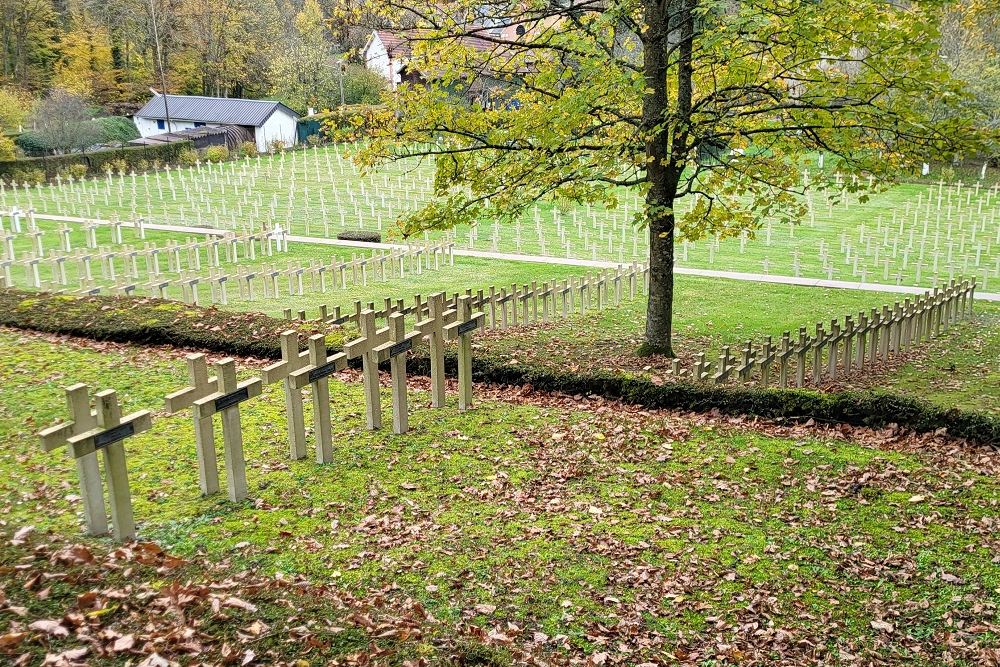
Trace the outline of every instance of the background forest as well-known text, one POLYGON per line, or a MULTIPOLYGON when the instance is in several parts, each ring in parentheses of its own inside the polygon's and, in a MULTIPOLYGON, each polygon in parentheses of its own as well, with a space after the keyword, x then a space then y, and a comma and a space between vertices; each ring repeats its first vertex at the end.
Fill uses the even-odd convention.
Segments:
POLYGON ((30 122, 33 103, 54 89, 61 89, 83 98, 105 115, 129 115, 151 97, 150 87, 160 88, 154 34, 158 34, 169 93, 277 99, 302 113, 338 104, 377 103, 385 82, 358 62, 357 54, 369 31, 330 21, 335 0, 33 0, 0 0, 0 125, 8 133, 30 122))
MULTIPOLYGON (((12 159, 17 151, 10 137, 25 131, 45 130, 38 125, 55 117, 72 119, 129 116, 163 86, 156 65, 156 46, 159 42, 168 93, 276 99, 301 113, 348 104, 376 104, 384 94, 385 80, 365 67, 359 55, 373 25, 347 0, 55 0, 0 0, 0 130, 0 159, 12 159), (57 92, 44 111, 38 105, 57 92), (352 16, 357 24, 345 23, 342 16, 352 16)), ((969 86, 969 114, 985 118, 993 128, 1000 127, 1000 8, 988 0, 962 0, 946 5, 940 55, 969 86)), ((115 141, 115 131, 128 124, 105 123, 93 137, 78 137, 85 147, 89 139, 115 141)))

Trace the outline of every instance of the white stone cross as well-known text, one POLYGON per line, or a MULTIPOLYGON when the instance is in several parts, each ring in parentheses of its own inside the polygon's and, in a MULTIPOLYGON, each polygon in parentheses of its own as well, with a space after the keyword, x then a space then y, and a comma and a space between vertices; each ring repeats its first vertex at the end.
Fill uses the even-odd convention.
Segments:
POLYGON ((200 418, 198 410, 193 407, 195 401, 206 397, 214 392, 218 380, 215 376, 209 377, 205 354, 189 354, 186 358, 190 386, 172 393, 165 397, 166 410, 170 415, 186 408, 191 408, 196 441, 196 449, 199 472, 199 483, 202 494, 206 496, 217 493, 220 489, 217 466, 213 423, 211 418, 200 418))
POLYGON ((406 375, 406 352, 412 349, 413 341, 421 336, 420 332, 414 331, 407 333, 405 329, 405 316, 401 313, 393 313, 388 319, 389 341, 383 344, 375 349, 379 362, 389 359, 392 384, 393 432, 397 434, 408 432, 408 415, 406 375))
POLYGON ((235 361, 229 357, 216 363, 217 391, 194 401, 193 405, 200 419, 209 419, 216 413, 221 413, 224 447, 224 455, 230 501, 241 501, 247 497, 246 468, 244 454, 239 407, 240 403, 261 394, 262 383, 259 377, 241 382, 237 382, 235 361))
POLYGON ((314 428, 316 435, 316 461, 321 464, 330 463, 333 459, 329 382, 329 376, 347 367, 347 354, 339 353, 328 358, 324 334, 315 334, 309 338, 308 365, 289 374, 288 381, 294 391, 298 393, 308 385, 312 385, 312 390, 314 413, 314 428))
POLYGON ((361 333, 360 337, 345 344, 344 349, 348 359, 362 357, 362 373, 366 403, 366 416, 368 428, 377 429, 381 427, 381 413, 378 362, 378 356, 375 350, 389 340, 389 328, 376 329, 375 314, 372 309, 364 309, 360 314, 358 323, 361 333))
POLYGON ((427 302, 428 310, 428 317, 416 323, 416 329, 429 340, 430 354, 432 397, 432 407, 439 408, 445 404, 444 327, 454 321, 456 310, 444 310, 444 293, 440 292, 430 295, 427 302))
POLYGON ((459 409, 463 411, 469 409, 472 403, 472 356, 471 337, 473 332, 482 327, 485 320, 484 312, 471 313, 471 297, 467 295, 458 296, 455 321, 444 328, 445 335, 448 340, 459 340, 458 362, 459 409))
POLYGON ((284 388, 290 456, 295 461, 306 457, 305 431, 303 411, 303 399, 300 391, 292 386, 290 375, 307 365, 309 361, 309 353, 299 351, 299 332, 290 330, 281 333, 281 345, 282 361, 269 365, 262 370, 262 379, 265 384, 272 384, 279 381, 284 381, 284 388))
POLYGON ((66 389, 67 401, 74 420, 48 428, 39 433, 43 449, 47 452, 66 445, 76 461, 88 532, 91 536, 107 534, 108 524, 96 452, 101 450, 104 460, 114 538, 121 541, 135 539, 135 527, 128 481, 124 444, 125 439, 151 428, 151 417, 148 409, 122 417, 115 390, 99 391, 95 396, 97 410, 90 410, 89 389, 85 384, 76 384, 66 389))

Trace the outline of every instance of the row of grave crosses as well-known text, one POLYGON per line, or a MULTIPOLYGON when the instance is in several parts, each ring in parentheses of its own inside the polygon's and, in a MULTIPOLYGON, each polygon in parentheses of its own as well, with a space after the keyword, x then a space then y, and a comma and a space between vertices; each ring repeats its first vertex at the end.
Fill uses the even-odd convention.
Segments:
MULTIPOLYGON (((483 310, 487 316, 487 326, 493 329, 551 321, 560 317, 564 319, 575 312, 584 313, 590 310, 620 305, 623 298, 634 299, 639 290, 648 290, 649 271, 646 265, 633 264, 629 267, 621 266, 580 277, 518 285, 513 283, 509 289, 494 286, 474 291, 470 288, 465 290, 474 310, 483 310)), ((429 310, 429 302, 416 293, 409 304, 403 299, 385 298, 383 307, 376 309, 375 302, 368 302, 367 309, 375 311, 376 320, 384 320, 397 313, 421 319, 429 310)), ((359 323, 361 313, 365 308, 362 301, 356 299, 353 309, 320 305, 316 321, 338 325, 350 322, 359 323)), ((447 307, 456 307, 460 294, 456 292, 445 299, 447 307)), ((296 319, 309 321, 306 310, 298 310, 296 319)), ((293 320, 293 309, 284 309, 285 320, 293 320)))
MULTIPOLYGON (((263 368, 261 377, 238 381, 235 361, 227 358, 217 362, 212 377, 204 354, 192 354, 187 357, 189 385, 165 397, 166 412, 171 415, 190 408, 194 428, 200 491, 207 496, 220 492, 213 416, 219 413, 223 437, 223 457, 230 501, 239 502, 248 496, 240 404, 261 395, 264 384, 283 382, 288 428, 289 456, 295 461, 308 456, 302 391, 311 387, 313 405, 315 461, 322 465, 334 461, 329 382, 330 376, 347 367, 349 359, 361 359, 368 429, 380 429, 382 422, 378 364, 388 360, 391 368, 392 431, 398 435, 409 431, 406 383, 406 354, 421 336, 429 341, 431 363, 432 407, 439 408, 445 405, 444 342, 450 340, 458 342, 458 409, 467 410, 472 406, 472 334, 484 324, 484 312, 472 312, 470 296, 461 296, 455 308, 446 309, 443 292, 430 296, 428 317, 416 323, 416 330, 407 332, 402 314, 392 314, 386 327, 376 328, 374 312, 367 310, 361 314, 359 337, 346 343, 344 350, 329 357, 324 334, 310 336, 306 351, 300 351, 299 333, 287 330, 281 337, 282 360, 263 368)), ((108 533, 108 520, 97 452, 102 452, 114 538, 124 541, 134 539, 135 529, 123 441, 152 427, 152 418, 148 409, 122 417, 114 390, 101 391, 95 395, 96 410, 91 410, 88 386, 79 383, 65 389, 72 419, 39 432, 43 449, 50 452, 65 445, 75 460, 88 534, 101 535, 108 533)))
MULTIPOLYGON (((912 301, 908 297, 903 303, 859 313, 856 320, 851 315, 845 316, 843 325, 833 319, 827 327, 817 322, 814 335, 809 335, 805 327, 800 327, 796 340, 790 332, 785 331, 776 347, 769 336, 759 347, 748 340, 737 358, 729 346, 723 346, 715 365, 702 352, 696 355, 689 377, 696 381, 720 384, 730 381, 749 382, 754 380, 753 374, 757 369, 760 386, 767 387, 772 381, 772 367, 777 367, 777 387, 785 388, 789 386, 803 387, 809 379, 816 386, 825 379, 831 381, 888 361, 891 355, 909 353, 916 345, 935 338, 960 320, 971 316, 976 285, 975 280, 967 280, 924 295, 912 301)), ((679 377, 689 376, 675 358, 669 374, 679 377)))

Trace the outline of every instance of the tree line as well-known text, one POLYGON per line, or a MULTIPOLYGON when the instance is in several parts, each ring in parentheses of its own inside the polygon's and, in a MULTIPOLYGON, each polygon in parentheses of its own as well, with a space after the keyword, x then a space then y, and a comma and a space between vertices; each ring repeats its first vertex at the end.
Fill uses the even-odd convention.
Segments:
POLYGON ((150 87, 161 88, 157 62, 157 42, 169 93, 277 99, 301 112, 348 103, 377 103, 385 83, 357 62, 357 52, 368 32, 331 21, 334 0, 69 0, 0 0, 0 84, 4 89, 4 107, 20 105, 24 114, 9 109, 0 119, 5 129, 28 118, 27 103, 56 88, 78 95, 111 115, 127 115, 151 97, 150 87))

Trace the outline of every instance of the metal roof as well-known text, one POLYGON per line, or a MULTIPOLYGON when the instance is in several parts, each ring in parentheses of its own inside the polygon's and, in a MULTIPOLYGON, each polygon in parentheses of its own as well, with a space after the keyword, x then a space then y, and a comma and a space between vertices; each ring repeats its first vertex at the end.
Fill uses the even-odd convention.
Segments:
MULTIPOLYGON (((183 120, 260 127, 279 107, 298 119, 298 114, 286 106, 276 101, 194 96, 167 95, 169 115, 172 120, 183 120)), ((166 119, 163 95, 156 95, 135 114, 136 117, 159 119, 166 119)))

